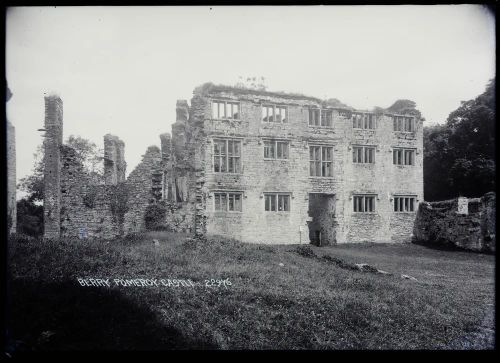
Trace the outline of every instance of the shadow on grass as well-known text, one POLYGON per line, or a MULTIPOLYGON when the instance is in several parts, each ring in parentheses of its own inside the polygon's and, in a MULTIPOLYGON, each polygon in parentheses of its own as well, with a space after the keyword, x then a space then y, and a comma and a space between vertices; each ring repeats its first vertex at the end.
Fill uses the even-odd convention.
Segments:
POLYGON ((50 350, 157 350, 180 349, 217 349, 216 345, 210 342, 197 341, 186 337, 177 329, 162 325, 155 314, 148 307, 138 305, 115 289, 91 287, 81 287, 71 282, 47 284, 41 284, 25 280, 15 280, 10 283, 11 289, 9 300, 10 309, 8 317, 8 351, 15 353, 16 351, 31 350, 45 351, 50 350))
POLYGON ((495 254, 490 252, 484 251, 480 251, 466 250, 468 249, 458 247, 452 244, 447 242, 435 241, 429 241, 413 240, 411 243, 417 245, 434 250, 444 251, 451 252, 464 252, 480 254, 495 254))

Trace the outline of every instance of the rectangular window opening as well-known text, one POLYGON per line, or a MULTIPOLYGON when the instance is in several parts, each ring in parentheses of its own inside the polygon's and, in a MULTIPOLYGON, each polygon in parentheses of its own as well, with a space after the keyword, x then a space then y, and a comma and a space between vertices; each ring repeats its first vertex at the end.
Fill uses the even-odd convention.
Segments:
POLYGON ((212 101, 212 119, 231 119, 240 120, 240 106, 239 102, 223 101, 212 101))
POLYGON ((393 164, 398 165, 405 165, 410 166, 415 165, 415 155, 416 151, 415 149, 393 148, 393 164))
POLYGON ((375 196, 373 195, 354 195, 353 198, 353 211, 359 213, 368 213, 375 212, 375 196))
POLYGON ((329 146, 310 146, 310 176, 317 177, 333 177, 333 147, 329 146))
POLYGON ((416 196, 395 196, 394 199, 394 211, 397 212, 413 212, 415 211, 416 201, 416 196))
POLYGON ((229 173, 241 173, 241 140, 219 139, 214 139, 214 172, 229 173))
POLYGON ((276 193, 264 193, 265 201, 265 211, 282 212, 286 212, 290 211, 290 194, 276 193))
POLYGON ((354 146, 352 147, 353 153, 353 163, 375 163, 375 147, 371 146, 354 146))

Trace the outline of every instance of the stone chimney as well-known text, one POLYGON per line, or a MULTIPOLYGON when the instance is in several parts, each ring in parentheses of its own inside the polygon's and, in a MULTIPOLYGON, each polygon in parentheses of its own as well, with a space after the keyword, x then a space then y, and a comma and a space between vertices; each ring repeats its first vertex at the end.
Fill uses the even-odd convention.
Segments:
POLYGON ((104 167, 105 185, 114 185, 125 181, 126 163, 124 159, 124 142, 116 136, 107 133, 104 137, 104 167))
POLYGON ((45 129, 44 152, 44 238, 60 238, 60 213, 61 193, 60 189, 61 179, 61 148, 63 137, 63 103, 60 97, 56 95, 50 95, 45 97, 45 129))

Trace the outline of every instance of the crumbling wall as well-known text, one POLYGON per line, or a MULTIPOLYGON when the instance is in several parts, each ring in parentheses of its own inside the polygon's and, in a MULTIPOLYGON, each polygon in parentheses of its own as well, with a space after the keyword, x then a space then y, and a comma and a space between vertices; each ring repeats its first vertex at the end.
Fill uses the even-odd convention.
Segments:
POLYGON ((60 97, 56 95, 50 95, 45 97, 45 129, 44 152, 44 238, 60 238, 60 225, 61 193, 60 183, 61 179, 61 154, 60 150, 62 145, 63 129, 63 103, 60 97))
POLYGON ((124 142, 122 141, 116 136, 110 134, 104 135, 104 169, 105 183, 108 185, 114 185, 125 181, 126 163, 124 159, 124 142))
POLYGON ((414 241, 421 243, 454 246, 467 250, 479 252, 494 252, 496 243, 495 231, 496 199, 496 194, 492 192, 485 194, 482 198, 468 199, 463 197, 448 201, 427 203, 421 203, 419 207, 414 227, 414 241))
MULTIPOLYGON (((196 163, 200 164, 199 150, 204 141, 200 136, 198 131, 200 126, 196 119, 196 108, 190 108, 186 100, 178 100, 176 106, 176 121, 172 126, 172 137, 167 133, 160 135, 161 143, 161 171, 162 202, 166 207, 165 228, 174 231, 192 233, 196 232, 196 220, 197 184, 196 163)), ((158 182, 159 172, 156 176, 158 182)))
POLYGON ((53 238, 69 237, 88 238, 96 237, 106 239, 114 238, 123 234, 123 219, 126 206, 127 191, 123 187, 126 165, 123 158, 124 143, 115 136, 105 135, 105 148, 107 156, 107 163, 105 169, 107 185, 96 184, 83 166, 83 162, 75 149, 63 144, 63 104, 61 98, 56 95, 45 96, 44 184, 44 238, 53 238))
POLYGON ((82 163, 74 149, 64 144, 61 148, 62 169, 61 174, 61 206, 60 233, 61 237, 95 238, 110 239, 117 237, 122 233, 121 223, 118 208, 114 207, 115 198, 122 198, 124 194, 117 184, 109 185, 100 185, 92 183, 90 176, 85 171, 82 163))
POLYGON ((161 169, 161 153, 159 148, 155 146, 150 146, 147 150, 138 166, 130 173, 125 183, 129 194, 128 203, 128 210, 124 217, 124 234, 141 232, 145 229, 145 222, 144 218, 148 205, 157 202, 153 189, 153 174, 161 169))
POLYGON ((205 235, 207 231, 207 204, 206 171, 207 161, 211 164, 205 152, 207 145, 207 136, 205 128, 205 113, 210 104, 207 99, 195 94, 191 102, 188 126, 188 168, 189 167, 187 184, 188 194, 189 192, 187 209, 191 216, 193 231, 195 235, 205 235))
MULTIPOLYGON (((15 132, 15 127, 7 120, 7 195, 7 212, 9 233, 14 233, 16 230, 17 220, 16 187, 16 155, 15 132)), ((8 87, 6 89, 6 103, 13 96, 8 87)))

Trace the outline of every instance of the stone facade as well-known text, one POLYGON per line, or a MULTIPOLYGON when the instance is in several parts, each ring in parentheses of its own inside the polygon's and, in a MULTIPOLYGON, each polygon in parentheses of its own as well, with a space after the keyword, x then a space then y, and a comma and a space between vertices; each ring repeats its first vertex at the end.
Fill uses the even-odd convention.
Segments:
MULTIPOLYGON (((422 119, 414 115, 396 115, 391 113, 360 111, 300 95, 247 90, 206 84, 195 90, 189 110, 189 118, 172 128, 172 142, 179 145, 178 151, 174 146, 174 154, 183 151, 183 158, 173 158, 173 169, 184 168, 183 173, 187 178, 186 182, 188 202, 194 205, 194 229, 197 234, 220 235, 256 243, 302 243, 321 238, 321 244, 352 242, 379 241, 384 242, 410 240, 418 203, 423 200, 423 128, 422 119), (229 156, 215 155, 218 145, 224 145, 225 139, 228 154, 235 141, 239 150, 239 170, 231 172, 216 171, 218 160, 228 163, 229 156), (324 176, 310 176, 311 147, 320 147, 319 152, 331 153, 321 160, 333 161, 328 165, 332 172, 324 176), (224 192, 229 199, 231 193, 241 196, 241 211, 217 210, 217 204, 224 192), (282 142, 288 150, 286 158, 264 158, 264 147, 269 142, 282 142), (266 211, 266 201, 274 194, 288 195, 285 210, 266 211), (359 146, 370 147, 372 163, 353 163, 353 154, 359 146), (331 125, 312 125, 310 109, 331 114, 331 125), (411 150, 412 165, 394 165, 395 150, 411 150), (263 111, 269 105, 276 116, 283 108, 286 122, 268 122, 263 120, 263 111), (370 212, 354 212, 354 204, 358 196, 370 198, 363 206, 370 212), (373 129, 361 127, 353 120, 357 117, 372 117, 373 129), (397 117, 411 119, 409 130, 403 132, 395 125, 397 117), (227 117, 225 107, 235 107, 238 115, 227 117), (402 200, 402 211, 395 211, 394 203, 402 200), (313 193, 325 199, 310 201, 313 193), (214 111, 214 107, 221 107, 224 111, 214 111), (366 206, 371 201, 373 210, 366 206)), ((185 101, 179 101, 177 107, 186 107, 185 101)))
POLYGON ((116 184, 95 184, 90 177, 85 171, 82 163, 74 149, 65 145, 61 145, 61 158, 62 162, 61 175, 61 186, 60 237, 69 237, 88 238, 97 237, 107 239, 113 238, 120 235, 120 224, 118 218, 111 208, 113 199, 121 191, 117 190, 116 184))
MULTIPOLYGON (((335 100, 322 101, 316 98, 293 94, 266 92, 206 84, 196 88, 190 106, 186 100, 178 100, 176 107, 176 119, 171 132, 160 135, 161 148, 151 146, 140 163, 125 180, 124 144, 115 135, 104 136, 105 185, 93 185, 69 149, 62 147, 62 118, 55 133, 51 116, 46 118, 47 140, 52 140, 46 149, 52 157, 46 165, 46 188, 49 198, 48 211, 57 210, 56 199, 61 202, 63 211, 60 225, 48 219, 47 236, 81 234, 105 238, 143 231, 146 227, 145 217, 152 206, 165 212, 163 228, 198 235, 220 235, 249 242, 281 244, 310 242, 322 245, 349 242, 382 241, 405 241, 411 238, 418 203, 423 199, 422 149, 423 145, 422 120, 418 114, 397 115, 380 109, 377 113, 355 110, 335 100), (47 183, 62 172, 57 161, 63 162, 62 182, 47 183)), ((53 106, 47 106, 47 114, 53 115, 53 106)))
MULTIPOLYGON (((7 131, 6 135, 7 141, 7 205, 8 223, 9 233, 16 233, 17 217, 16 184, 16 153, 15 132, 15 128, 7 119, 7 131)), ((6 93, 6 101, 7 103, 12 96, 12 94, 7 86, 6 93)))
POLYGON ((420 243, 431 244, 446 246, 453 246, 467 250, 478 252, 485 252, 494 253, 496 248, 496 194, 492 192, 486 194, 481 198, 476 198, 470 199, 462 197, 453 200, 438 202, 422 203, 419 208, 414 228, 414 233, 415 241, 420 243))

